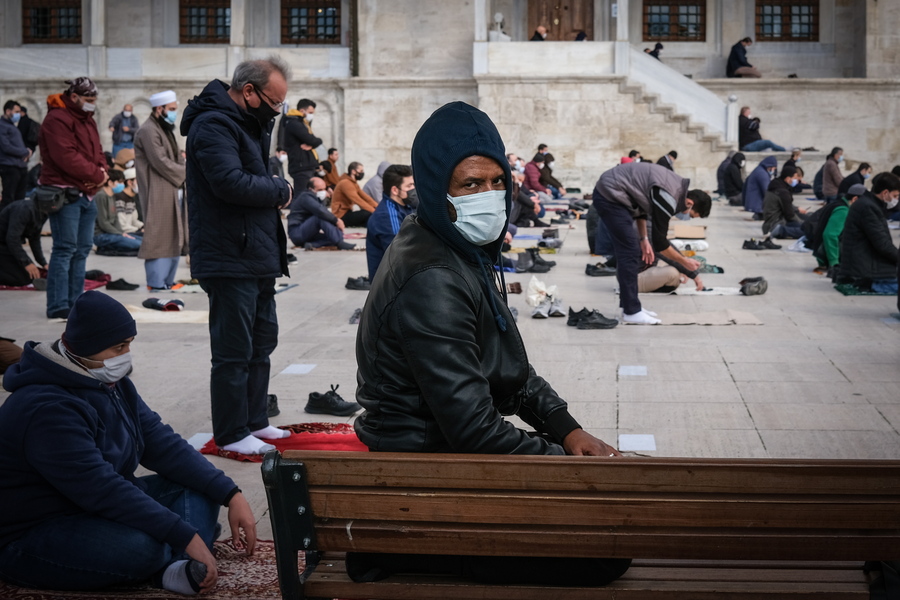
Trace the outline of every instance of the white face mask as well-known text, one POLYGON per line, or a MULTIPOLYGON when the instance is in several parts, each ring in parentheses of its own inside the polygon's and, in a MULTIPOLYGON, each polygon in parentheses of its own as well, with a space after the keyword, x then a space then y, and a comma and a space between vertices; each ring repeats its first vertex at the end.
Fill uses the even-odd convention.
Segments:
POLYGON ((137 181, 136 183, 136 180, 132 187, 132 191, 136 193, 139 193, 137 181))
POLYGON ((102 382, 111 384, 119 381, 128 375, 132 367, 132 359, 129 351, 123 354, 103 361, 103 367, 92 369, 88 369, 88 372, 95 378, 102 382))
POLYGON ((82 106, 82 110, 86 112, 93 113, 96 109, 96 105, 92 103, 84 103, 82 106))
POLYGON ((286 163, 288 159, 288 158, 287 154, 279 154, 278 156, 278 160, 282 163, 286 163))
POLYGON ((549 161, 551 162, 547 163, 547 167, 551 169, 554 167, 555 163, 555 161, 549 161))
POLYGON ((126 118, 130 118, 132 116, 132 112, 130 111, 123 111, 122 115, 126 118))
POLYGON ((305 117, 308 123, 311 123, 314 115, 310 113, 306 113, 305 117))
POLYGON ((747 161, 740 161, 740 167, 743 168, 745 166, 746 162, 747 161))
POLYGON ((316 195, 318 199, 324 201, 327 197, 327 190, 320 190, 316 192, 316 195))
POLYGON ((633 162, 640 163, 642 159, 640 157, 636 157, 633 162))
POLYGON ((887 204, 887 209, 892 209, 896 207, 900 202, 900 198, 892 198, 887 204))
POLYGON ((799 157, 795 159, 794 162, 797 163, 801 162, 802 158, 799 157))
POLYGON ((456 211, 457 219, 453 224, 466 240, 476 245, 482 246, 496 241, 502 232, 506 223, 505 190, 497 190, 456 197, 447 194, 448 201, 452 203, 456 211))

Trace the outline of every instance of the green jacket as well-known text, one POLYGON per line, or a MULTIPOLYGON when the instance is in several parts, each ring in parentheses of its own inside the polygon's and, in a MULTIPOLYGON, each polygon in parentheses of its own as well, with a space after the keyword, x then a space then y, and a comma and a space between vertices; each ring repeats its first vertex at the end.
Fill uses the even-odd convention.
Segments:
POLYGON ((839 205, 832 212, 822 235, 825 252, 827 257, 828 265, 833 266, 840 264, 840 236, 843 231, 849 211, 849 203, 846 199, 842 198, 839 205))

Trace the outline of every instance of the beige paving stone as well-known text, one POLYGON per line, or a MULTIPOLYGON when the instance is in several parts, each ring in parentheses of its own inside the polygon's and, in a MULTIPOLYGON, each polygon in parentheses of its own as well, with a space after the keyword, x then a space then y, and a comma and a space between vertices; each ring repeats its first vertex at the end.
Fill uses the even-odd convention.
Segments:
POLYGON ((649 456, 672 457, 744 458, 765 458, 767 454, 758 433, 751 429, 704 429, 690 428, 686 429, 668 428, 652 431, 648 429, 620 429, 618 433, 654 434, 657 448, 655 452, 640 452, 640 454, 649 456))
POLYGON ((733 363, 728 366, 735 381, 778 381, 843 382, 848 380, 830 363, 823 362, 819 363, 794 364, 776 363, 733 363))
POLYGON ((856 382, 900 382, 900 362, 888 363, 867 363, 857 364, 835 363, 836 367, 850 380, 856 382))
MULTIPOLYGON (((618 398, 621 403, 645 402, 674 403, 684 402, 688 398, 693 403, 715 402, 736 403, 742 402, 742 398, 735 383, 730 381, 670 381, 662 383, 658 381, 639 381, 634 378, 618 382, 618 398)), ((706 367, 702 365, 701 370, 706 367)))
POLYGON ((579 423, 585 430, 598 429, 615 429, 618 425, 618 405, 614 403, 602 402, 604 403, 592 402, 569 402, 569 412, 579 423))
POLYGON ((876 404, 900 404, 900 383, 893 382, 883 383, 877 383, 861 382, 854 384, 854 388, 871 403, 876 404))
POLYGON ((755 403, 748 407, 753 421, 759 430, 849 430, 872 431, 889 431, 893 428, 874 406, 863 404, 803 404, 791 403, 775 404, 755 403))
POLYGON ((900 459, 900 435, 892 431, 788 431, 784 430, 770 431, 761 430, 761 435, 769 456, 780 458, 875 459, 900 459))
POLYGON ((659 362, 647 364, 647 376, 643 378, 620 376, 620 381, 631 381, 638 379, 660 382, 682 381, 701 382, 731 382, 732 378, 726 365, 722 362, 705 363, 701 366, 694 362, 682 363, 672 360, 668 362, 659 362))
POLYGON ((795 363, 811 363, 824 362, 826 358, 819 348, 805 344, 786 344, 782 346, 775 347, 770 343, 762 343, 723 345, 719 346, 719 350, 726 363, 770 363, 774 362, 795 363))
POLYGON ((649 433, 670 429, 690 429, 695 428, 700 431, 708 429, 753 429, 754 425, 745 406, 737 403, 676 403, 622 402, 619 407, 619 428, 624 429, 638 429, 642 427, 649 433))
POLYGON ((900 404, 888 404, 884 405, 876 405, 875 407, 880 414, 889 422, 894 431, 900 432, 900 404))
POLYGON ((809 382, 765 381, 741 381, 736 384, 743 400, 749 404, 753 403, 820 404, 867 404, 867 397, 858 384, 847 382, 821 382, 813 381, 809 382))

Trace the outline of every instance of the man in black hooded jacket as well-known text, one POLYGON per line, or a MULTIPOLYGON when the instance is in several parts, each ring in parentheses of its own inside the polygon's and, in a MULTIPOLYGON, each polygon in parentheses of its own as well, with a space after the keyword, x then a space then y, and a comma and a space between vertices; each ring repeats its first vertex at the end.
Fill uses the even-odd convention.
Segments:
MULTIPOLYGON (((412 146, 412 161, 419 201, 417 216, 407 218, 382 259, 364 308, 357 339, 358 383, 357 400, 366 409, 354 425, 359 438, 373 451, 505 454, 591 455, 608 458, 620 455, 614 448, 585 432, 568 412, 566 403, 532 367, 507 304, 502 279, 498 282, 494 265, 498 263, 511 203, 510 171, 503 143, 492 121, 480 110, 458 101, 438 109, 420 129, 412 146), (536 435, 521 430, 500 415, 517 415, 536 430, 536 435)), ((531 558, 349 554, 347 571, 355 581, 374 581, 398 572, 450 572, 485 582, 572 585, 603 585, 621 576, 631 562, 626 559, 531 558)))
POLYGON ((264 60, 243 62, 236 67, 231 86, 217 80, 210 82, 200 95, 189 101, 182 120, 181 131, 187 138, 186 176, 190 241, 191 271, 209 297, 209 322, 212 363, 210 387, 214 438, 219 447, 244 454, 260 454, 275 448, 263 440, 284 437, 285 431, 269 426, 267 414, 267 387, 269 379, 269 357, 277 344, 278 327, 274 299, 276 277, 287 275, 286 236, 279 211, 290 203, 292 191, 286 180, 268 175, 268 151, 274 116, 278 115, 286 94, 289 67, 277 56, 264 60))

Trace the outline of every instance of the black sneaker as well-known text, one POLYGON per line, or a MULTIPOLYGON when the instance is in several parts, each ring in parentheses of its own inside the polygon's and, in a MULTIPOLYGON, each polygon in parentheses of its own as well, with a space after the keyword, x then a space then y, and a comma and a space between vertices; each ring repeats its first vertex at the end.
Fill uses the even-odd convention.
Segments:
POLYGON ((774 250, 781 249, 782 246, 774 243, 771 238, 767 238, 758 244, 761 249, 770 249, 774 250))
POLYGON ((615 328, 620 322, 616 319, 607 318, 597 311, 593 309, 588 316, 579 320, 576 327, 580 330, 607 329, 615 328))
POLYGON ((47 312, 47 318, 52 319, 68 319, 70 309, 62 309, 52 312, 47 312))
POLYGON ((578 312, 574 312, 571 307, 569 307, 567 323, 567 326, 577 326, 580 320, 587 317, 591 314, 591 311, 586 308, 584 308, 578 312))
POLYGON ((337 247, 340 250, 351 250, 355 248, 357 244, 351 243, 349 243, 342 240, 342 241, 338 242, 337 247))
POLYGON ((332 385, 330 391, 323 393, 313 392, 309 394, 309 399, 304 411, 311 414, 328 414, 336 416, 349 416, 361 409, 360 405, 355 402, 347 402, 340 396, 336 392, 339 386, 332 385))
POLYGON ((132 291, 138 289, 140 286, 137 284, 132 284, 120 278, 120 279, 113 281, 109 282, 105 287, 110 290, 115 290, 132 291))
POLYGON ((592 264, 586 264, 585 275, 593 277, 616 276, 616 269, 611 267, 592 264))
POLYGON ((274 394, 267 394, 267 415, 269 418, 274 417, 280 414, 280 410, 278 406, 277 396, 274 394))
POLYGON ((351 290, 367 291, 371 289, 371 283, 366 276, 362 276, 355 278, 349 277, 345 285, 345 288, 351 290))
POLYGON ((752 250, 763 250, 764 248, 760 246, 760 245, 755 239, 751 238, 750 240, 745 240, 742 247, 743 249, 752 250))
POLYGON ((287 253, 287 262, 289 263, 293 263, 298 261, 297 257, 292 253, 287 253))
POLYGON ((553 225, 564 225, 568 224, 568 220, 563 218, 558 218, 554 219, 551 219, 550 224, 553 225))

